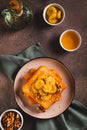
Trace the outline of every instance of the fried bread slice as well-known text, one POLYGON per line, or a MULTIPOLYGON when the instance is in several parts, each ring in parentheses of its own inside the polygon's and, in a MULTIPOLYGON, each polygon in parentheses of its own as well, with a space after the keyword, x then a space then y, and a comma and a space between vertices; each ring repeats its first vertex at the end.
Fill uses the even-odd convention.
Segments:
MULTIPOLYGON (((29 73, 32 75, 30 76, 29 74, 29 78, 22 87, 22 91, 24 95, 30 99, 32 99, 32 101, 40 106, 45 110, 49 108, 52 104, 61 99, 61 95, 62 91, 66 88, 66 84, 62 81, 62 76, 54 69, 49 69, 45 66, 41 66, 38 68, 34 70, 36 71, 30 71, 33 73, 29 73)), ((33 104, 32 102, 31 104, 33 104)))

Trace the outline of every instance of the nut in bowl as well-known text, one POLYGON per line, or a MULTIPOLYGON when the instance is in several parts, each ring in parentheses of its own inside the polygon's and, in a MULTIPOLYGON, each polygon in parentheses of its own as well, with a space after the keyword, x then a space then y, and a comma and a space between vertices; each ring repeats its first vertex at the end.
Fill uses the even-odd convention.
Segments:
POLYGON ((64 8, 60 5, 56 3, 53 3, 48 5, 44 8, 43 13, 43 17, 46 23, 50 25, 54 26, 58 25, 64 21, 65 16, 65 12, 64 8))
POLYGON ((76 31, 72 29, 67 29, 69 30, 64 31, 61 35, 59 40, 60 42, 61 47, 65 50, 69 52, 75 51, 78 50, 81 45, 81 38, 80 34, 76 31))
POLYGON ((13 109, 9 109, 5 111, 1 114, 0 121, 1 125, 1 129, 4 130, 20 130, 22 128, 23 124, 23 117, 21 113, 17 110, 13 109))

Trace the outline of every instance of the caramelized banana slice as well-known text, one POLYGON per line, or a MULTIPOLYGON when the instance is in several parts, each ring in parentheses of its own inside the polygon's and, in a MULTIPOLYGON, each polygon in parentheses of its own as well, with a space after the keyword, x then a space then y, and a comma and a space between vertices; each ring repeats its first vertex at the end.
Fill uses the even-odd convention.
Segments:
POLYGON ((52 76, 48 76, 50 77, 47 77, 46 82, 47 85, 55 85, 55 80, 52 76))
POLYGON ((51 89, 52 91, 52 86, 50 85, 44 85, 44 87, 42 88, 45 93, 50 93, 51 89))
POLYGON ((54 84, 54 86, 52 86, 52 88, 50 92, 51 93, 56 93, 57 92, 57 88, 54 84))
POLYGON ((48 76, 50 77, 47 77, 46 81, 46 85, 44 85, 43 90, 44 92, 49 93, 55 93, 57 89, 55 85, 55 80, 52 76, 48 76))
POLYGON ((40 88, 39 93, 41 96, 44 96, 48 94, 46 93, 41 89, 40 88))
POLYGON ((44 81, 40 79, 36 81, 35 84, 35 88, 37 89, 41 89, 44 85, 44 81))
POLYGON ((53 6, 52 6, 48 8, 47 11, 47 16, 51 16, 52 14, 56 14, 57 13, 57 9, 53 6))

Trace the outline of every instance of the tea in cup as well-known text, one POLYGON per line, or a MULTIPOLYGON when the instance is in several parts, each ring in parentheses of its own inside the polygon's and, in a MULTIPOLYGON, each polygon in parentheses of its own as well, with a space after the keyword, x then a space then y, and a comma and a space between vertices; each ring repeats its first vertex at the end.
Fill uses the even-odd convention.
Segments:
POLYGON ((77 50, 80 46, 81 44, 81 38, 80 34, 76 31, 72 29, 69 29, 65 31, 61 34, 60 39, 60 44, 63 49, 67 51, 71 51, 69 52, 77 50))

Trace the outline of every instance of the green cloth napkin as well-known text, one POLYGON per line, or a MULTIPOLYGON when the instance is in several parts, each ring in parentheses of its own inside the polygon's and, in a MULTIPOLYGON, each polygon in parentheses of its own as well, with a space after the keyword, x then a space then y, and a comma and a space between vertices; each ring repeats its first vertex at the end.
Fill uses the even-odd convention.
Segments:
MULTIPOLYGON (((87 108, 79 102, 75 100, 73 100, 71 104, 67 110, 62 114, 56 117, 49 119, 38 119, 34 118, 34 125, 30 127, 30 129, 28 130, 87 130, 87 108)), ((33 59, 37 57, 42 57, 47 56, 47 55, 43 49, 38 42, 37 44, 33 45, 28 48, 17 54, 11 55, 0 55, 0 64, 2 67, 4 71, 11 80, 13 83, 15 78, 15 77, 18 71, 24 63, 25 63, 31 59, 33 59)), ((30 123, 29 126, 31 125, 30 123)))

